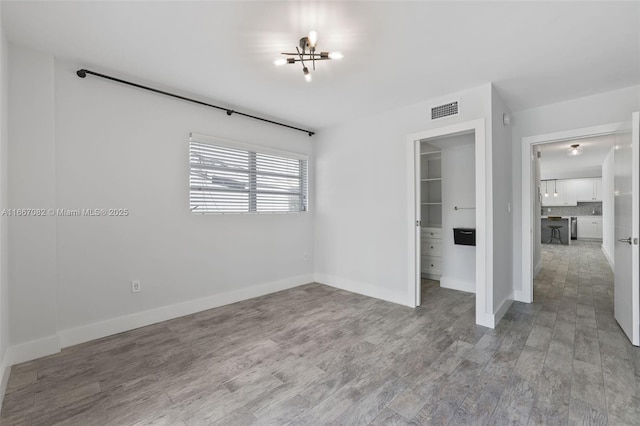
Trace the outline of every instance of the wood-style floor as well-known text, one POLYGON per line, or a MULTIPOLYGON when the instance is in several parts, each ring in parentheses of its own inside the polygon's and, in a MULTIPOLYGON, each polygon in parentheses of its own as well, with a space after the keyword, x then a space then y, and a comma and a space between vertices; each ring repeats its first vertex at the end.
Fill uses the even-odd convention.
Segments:
POLYGON ((514 303, 495 331, 474 325, 474 295, 439 288, 437 282, 424 282, 424 304, 416 310, 319 285, 312 284, 185 317, 65 349, 61 353, 13 367, 0 418, 1 425, 120 425, 145 424, 190 425, 213 424, 227 425, 408 424, 638 424, 640 420, 640 353, 624 336, 612 316, 613 277, 597 243, 583 243, 572 246, 544 246, 542 271, 535 281, 535 304, 514 303))

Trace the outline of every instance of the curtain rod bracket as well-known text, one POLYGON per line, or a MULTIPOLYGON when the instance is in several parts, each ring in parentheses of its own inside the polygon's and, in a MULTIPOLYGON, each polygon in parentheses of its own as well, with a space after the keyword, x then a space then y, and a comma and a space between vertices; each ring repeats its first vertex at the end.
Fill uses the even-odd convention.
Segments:
POLYGON ((77 76, 84 79, 88 74, 108 80, 134 87, 181 100, 216 109, 226 111, 227 116, 231 116, 234 113, 245 117, 291 129, 301 131, 306 133, 310 136, 314 136, 315 132, 264 118, 226 108, 201 101, 172 93, 146 86, 121 79, 92 71, 85 69, 80 69, 76 71, 77 76))

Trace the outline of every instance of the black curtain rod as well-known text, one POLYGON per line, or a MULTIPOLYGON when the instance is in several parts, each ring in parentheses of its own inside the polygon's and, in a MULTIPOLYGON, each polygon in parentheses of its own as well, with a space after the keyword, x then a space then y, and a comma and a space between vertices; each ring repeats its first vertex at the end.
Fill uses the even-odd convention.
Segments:
POLYGON ((218 106, 197 100, 157 89, 117 78, 92 71, 85 69, 81 69, 76 72, 78 77, 83 78, 88 74, 127 85, 142 89, 167 96, 204 106, 205 106, 220 110, 225 111, 228 116, 235 114, 261 121, 304 132, 311 136, 315 134, 315 132, 259 117, 230 109, 218 106))

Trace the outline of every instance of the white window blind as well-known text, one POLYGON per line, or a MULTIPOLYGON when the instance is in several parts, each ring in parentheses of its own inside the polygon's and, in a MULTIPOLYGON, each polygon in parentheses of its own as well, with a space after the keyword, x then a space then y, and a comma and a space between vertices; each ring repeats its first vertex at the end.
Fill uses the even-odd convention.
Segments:
POLYGON ((307 158, 303 155, 198 135, 192 134, 189 146, 190 176, 190 210, 194 213, 254 213, 301 212, 307 210, 307 158))

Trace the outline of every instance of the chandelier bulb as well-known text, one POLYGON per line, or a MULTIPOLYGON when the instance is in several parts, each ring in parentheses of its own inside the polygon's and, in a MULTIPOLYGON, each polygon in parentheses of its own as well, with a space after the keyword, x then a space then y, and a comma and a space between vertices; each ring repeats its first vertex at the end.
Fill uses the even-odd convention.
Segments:
POLYGON ((312 77, 307 67, 303 67, 303 71, 306 82, 310 82, 312 81, 312 77))
POLYGON ((330 59, 334 59, 338 60, 343 58, 344 56, 341 52, 337 51, 338 52, 330 52, 328 56, 329 56, 330 59))
POLYGON ((274 65, 279 66, 283 65, 287 63, 287 60, 284 58, 279 58, 275 60, 274 61, 274 65))
POLYGON ((316 31, 315 30, 311 30, 308 35, 308 39, 309 43, 312 48, 315 48, 316 45, 318 40, 318 35, 316 31))

